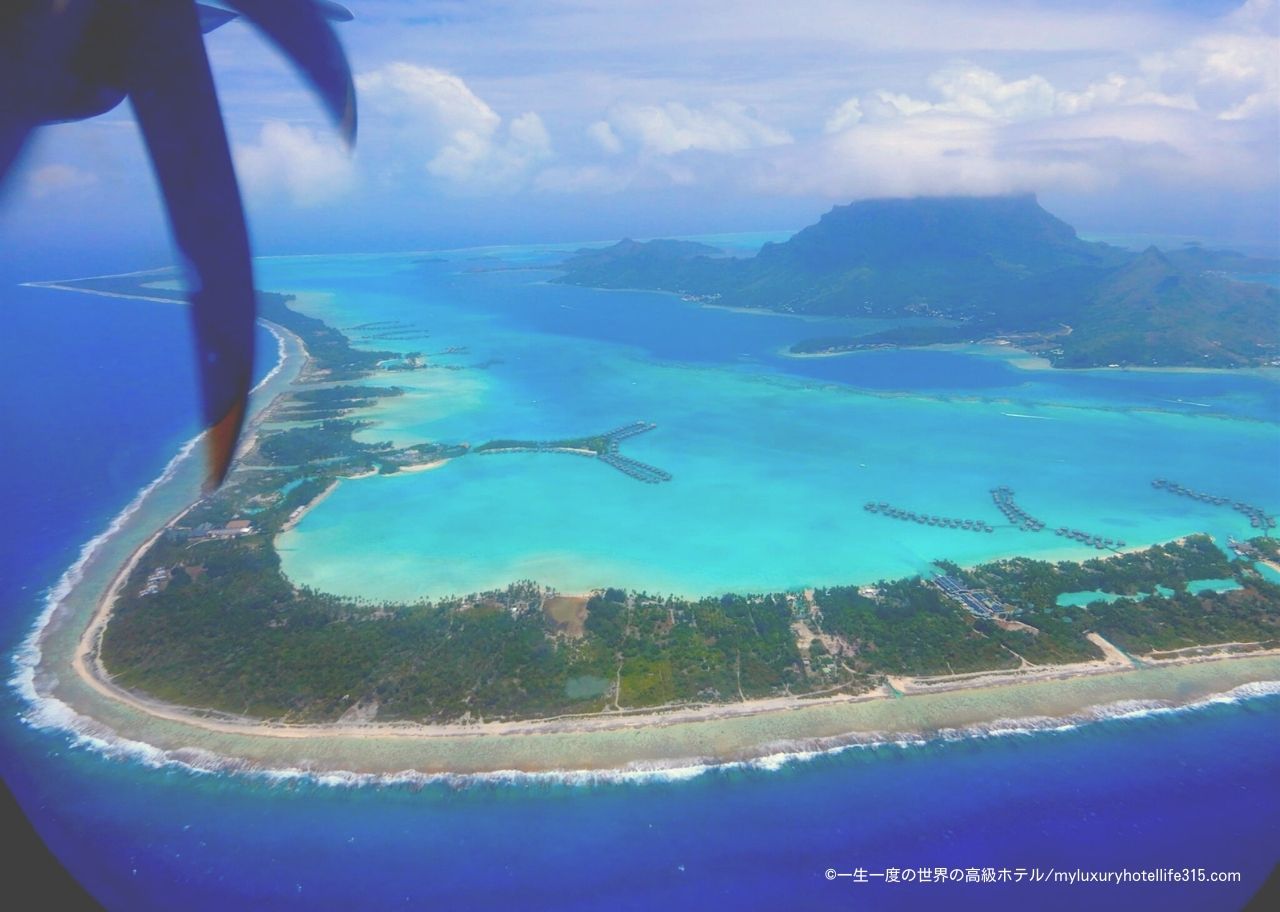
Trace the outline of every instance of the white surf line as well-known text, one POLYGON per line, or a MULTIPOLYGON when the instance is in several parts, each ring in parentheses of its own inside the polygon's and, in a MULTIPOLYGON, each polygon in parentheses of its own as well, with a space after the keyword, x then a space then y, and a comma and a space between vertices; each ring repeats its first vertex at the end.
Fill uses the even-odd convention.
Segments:
POLYGON ((53 280, 32 281, 20 284, 24 286, 38 286, 53 283, 62 283, 93 280, 98 279, 132 277, 150 275, 175 271, 175 267, 169 266, 163 266, 123 273, 106 274, 84 277, 77 277, 53 280))
POLYGON ((1188 400, 1178 399, 1164 399, 1165 402, 1176 404, 1187 405, 1206 408, 1213 408, 1212 404, 1201 403, 1188 400))
MULTIPOLYGON (((183 444, 157 477, 139 489, 131 501, 112 519, 107 528, 84 544, 75 561, 46 593, 42 607, 26 637, 12 656, 14 672, 7 682, 31 708, 23 714, 23 720, 37 728, 65 730, 83 742, 108 752, 112 745, 89 734, 102 726, 82 716, 61 700, 49 694, 41 693, 35 680, 43 657, 42 642, 44 634, 65 599, 82 580, 87 566, 109 541, 116 536, 155 490, 173 478, 182 464, 192 456, 207 432, 202 431, 183 444)), ((277 362, 251 392, 258 392, 285 367, 287 351, 285 334, 274 324, 260 319, 260 324, 275 336, 277 343, 277 362)), ((128 746, 127 753, 149 755, 158 752, 154 747, 117 738, 114 746, 128 746)), ((67 290, 94 293, 86 289, 68 286, 67 290)), ((163 303, 173 303, 169 298, 163 303)))
POLYGON ((1030 415, 1018 413, 1008 413, 1006 412, 1002 414, 1008 417, 1041 420, 1056 420, 1049 416, 1030 415))
POLYGON ((90 289, 58 282, 30 282, 21 283, 21 287, 32 287, 75 292, 113 298, 136 300, 173 305, 187 305, 188 301, 181 299, 160 297, 90 289))
POLYGON ((271 333, 277 341, 277 358, 275 364, 262 380, 251 389, 250 394, 257 392, 278 375, 285 365, 287 353, 285 336, 277 325, 263 318, 258 318, 256 322, 271 333))
MULTIPOLYGON (((63 283, 70 281, 86 281, 97 278, 112 278, 142 275, 165 271, 168 267, 158 269, 112 275, 88 277, 80 279, 32 282, 20 283, 22 287, 38 287, 107 297, 185 306, 189 303, 186 299, 168 298, 97 290, 63 283)), ((259 317, 255 322, 266 329, 275 337, 277 344, 277 357, 275 365, 250 392, 255 393, 273 379, 285 365, 286 341, 276 324, 259 317)))
POLYGON ((58 721, 50 721, 50 709, 54 718, 78 715, 61 701, 39 692, 34 678, 42 658, 41 640, 56 611, 83 578, 87 565, 141 507, 154 490, 172 478, 182 463, 189 459, 204 435, 203 431, 184 444, 155 479, 141 488, 130 502, 114 517, 105 530, 83 545, 77 559, 61 576, 45 596, 43 608, 15 656, 16 671, 8 683, 22 695, 34 711, 24 716, 39 727, 67 727, 58 721))

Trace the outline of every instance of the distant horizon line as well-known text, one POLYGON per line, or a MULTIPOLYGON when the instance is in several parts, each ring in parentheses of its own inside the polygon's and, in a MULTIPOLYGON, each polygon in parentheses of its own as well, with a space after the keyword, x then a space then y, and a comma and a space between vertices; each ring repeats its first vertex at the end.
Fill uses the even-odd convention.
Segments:
MULTIPOLYGON (((306 258, 404 256, 459 253, 527 248, 572 249, 608 246, 627 239, 645 242, 656 240, 701 240, 756 235, 773 235, 791 237, 829 211, 858 203, 883 200, 934 199, 1000 199, 1031 198, 1039 204, 1039 195, 1032 191, 998 194, 922 194, 911 196, 866 197, 830 205, 804 226, 781 228, 765 228, 687 233, 670 233, 638 236, 624 231, 612 236, 582 239, 473 243, 456 246, 401 247, 391 249, 299 250, 288 252, 254 253, 253 260, 302 259, 306 258)), ((1280 237, 1254 238, 1168 233, 1151 230, 1129 231, 1082 229, 1068 222, 1082 240, 1106 243, 1140 252, 1153 245, 1165 250, 1196 245, 1214 249, 1232 250, 1246 254, 1280 258, 1280 237)), ((179 264, 171 262, 163 265, 138 268, 122 267, 121 271, 67 279, 15 279, 15 285, 27 286, 171 270, 180 270, 179 264)))

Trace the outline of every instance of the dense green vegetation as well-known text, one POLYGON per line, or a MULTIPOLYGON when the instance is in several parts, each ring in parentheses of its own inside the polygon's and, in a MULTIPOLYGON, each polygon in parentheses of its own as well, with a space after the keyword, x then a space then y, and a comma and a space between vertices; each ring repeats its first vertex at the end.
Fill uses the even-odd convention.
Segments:
POLYGON ((1265 557, 1272 560, 1280 560, 1280 540, 1275 539, 1268 537, 1257 537, 1247 542, 1255 549, 1265 557))
POLYGON ((608 590, 588 602, 587 634, 617 659, 621 670, 620 705, 641 706, 692 700, 720 701, 810 689, 791 627, 792 613, 785 596, 747 597, 732 595, 695 602, 624 595, 620 590, 608 590))
MULTIPOLYGON (((383 719, 433 720, 516 718, 817 692, 866 689, 884 674, 945 674, 1099 658, 1083 634, 1095 630, 1130 653, 1229 642, 1280 642, 1280 588, 1259 579, 1241 563, 1231 563, 1203 536, 1126 555, 1076 564, 1016 559, 948 571, 973 587, 987 588, 1015 610, 1016 625, 975 618, 922 578, 816 590, 811 603, 791 595, 732 596, 692 601, 605 589, 589 599, 583 636, 571 637, 541 609, 548 592, 529 582, 507 590, 409 605, 373 604, 291 587, 281 576, 269 532, 273 524, 313 496, 318 479, 309 479, 253 520, 263 531, 231 541, 196 541, 168 535, 140 563, 103 638, 102 657, 121 684, 182 704, 265 717, 323 721, 361 707, 383 719), (1117 593, 1153 591, 1157 584, 1175 590, 1173 597, 1135 597, 1071 608, 1056 607, 1058 593, 1094 588, 1117 593), (1185 591, 1188 579, 1233 576, 1244 585, 1240 590, 1194 596, 1185 591), (140 594, 156 568, 169 568, 172 576, 159 592, 140 594), (582 680, 602 682, 583 696, 582 680)), ((226 492, 223 509, 205 508, 204 518, 223 523, 249 489, 226 492)))
POLYGON ((1273 641, 1280 637, 1280 588, 1245 570, 1245 565, 1229 561, 1207 536, 1197 535, 1183 541, 1104 559, 1051 563, 1020 558, 986 564, 967 572, 951 566, 948 570, 974 587, 986 588, 1019 609, 1017 620, 1042 630, 1036 642, 1060 638, 1070 631, 1094 630, 1131 653, 1215 643, 1273 641), (1131 596, 1111 602, 1096 601, 1083 608, 1056 606, 1058 594, 1083 591, 1100 591, 1131 596), (1193 595, 1186 591, 1189 580, 1232 578, 1245 584, 1241 590, 1193 595), (1158 585, 1175 591, 1170 598, 1151 595, 1158 585))
POLYGON ((297 390, 290 395, 288 403, 280 407, 277 413, 277 418, 292 421, 322 420, 341 417, 353 410, 366 407, 375 403, 378 399, 402 396, 404 391, 398 387, 359 386, 346 384, 336 386, 297 390))
POLYGON ((725 304, 803 314, 933 318, 934 325, 893 328, 873 335, 814 338, 796 344, 796 353, 833 352, 878 345, 917 345, 1004 337, 1044 354, 1061 367, 1081 367, 1111 364, 1229 366, 1268 363, 1280 357, 1280 291, 1230 280, 1223 274, 1264 271, 1269 261, 1195 247, 1166 255, 1153 248, 1141 254, 1079 239, 1071 227, 1048 213, 1031 196, 864 201, 835 208, 782 244, 766 244, 755 258, 717 258, 691 244, 625 241, 604 250, 584 250, 565 261, 562 282, 589 286, 654 288, 721 300, 725 304))
POLYGON ((591 450, 599 455, 608 449, 609 439, 603 435, 595 435, 589 437, 569 438, 558 440, 544 441, 509 439, 497 439, 489 441, 474 448, 473 452, 479 453, 509 449, 532 450, 561 449, 591 450))
POLYGON ((260 436, 257 445, 244 459, 246 464, 257 466, 291 467, 314 472, 321 472, 335 477, 356 475, 373 471, 390 475, 402 467, 465 455, 466 446, 426 443, 397 448, 389 442, 365 443, 353 439, 353 434, 372 423, 348 419, 328 419, 315 424, 307 424, 282 430, 264 432, 260 436))
POLYGON ((1054 608, 1058 596, 1063 593, 1095 590, 1127 595, 1154 591, 1158 585, 1181 591, 1190 580, 1230 578, 1235 574, 1232 564, 1207 536, 1197 534, 1177 543, 1157 545, 1143 551, 1087 560, 1081 563, 1067 562, 1054 563, 1018 558, 989 563, 968 571, 947 563, 942 564, 950 573, 976 587, 1006 594, 1005 602, 1026 609, 1054 608))
POLYGON ((971 617, 941 595, 935 587, 925 585, 917 578, 878 584, 875 596, 861 595, 857 587, 835 587, 816 591, 814 599, 821 610, 821 629, 841 637, 853 653, 852 666, 862 671, 901 674, 945 674, 1018 666, 1017 659, 1001 648, 999 641, 976 628, 971 617))
POLYGON ((1085 367, 1102 364, 1183 365, 1230 367, 1267 363, 1280 356, 1280 293, 1268 286, 1230 281, 1213 273, 1185 271, 1152 247, 1130 263, 1109 273, 1071 322, 1075 331, 1055 341, 1056 348, 1050 352, 1057 364, 1069 367, 1085 367))
POLYGON ((306 379, 347 380, 361 378, 377 368, 380 362, 401 357, 392 351, 372 351, 353 348, 345 335, 321 320, 301 313, 287 306, 294 296, 268 292, 258 292, 259 316, 283 326, 301 337, 306 344, 316 375, 306 379))
POLYGON ((881 347, 912 347, 965 342, 973 340, 973 328, 967 324, 958 324, 938 321, 925 325, 915 324, 895 327, 864 336, 827 336, 808 338, 795 343, 788 349, 794 354, 829 354, 881 347))
POLYGON ((327 420, 317 425, 307 425, 264 434, 258 445, 258 453, 270 463, 285 466, 300 465, 349 457, 367 457, 374 453, 390 449, 390 444, 371 445, 352 441, 352 433, 370 425, 366 422, 347 420, 327 420))

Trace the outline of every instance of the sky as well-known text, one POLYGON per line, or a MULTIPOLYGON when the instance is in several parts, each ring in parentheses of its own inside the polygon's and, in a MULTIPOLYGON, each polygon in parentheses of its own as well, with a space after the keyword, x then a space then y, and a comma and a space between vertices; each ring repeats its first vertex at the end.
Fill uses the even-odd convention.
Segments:
MULTIPOLYGON (((499 243, 589 240, 800 228, 835 205, 870 197, 1035 192, 1045 206, 1086 233, 1184 236, 1254 248, 1280 243, 1280 11, 1275 0, 1108 0, 897 0, 888 3, 851 0, 347 0, 356 20, 337 26, 355 73, 360 116, 358 144, 350 155, 295 71, 249 25, 234 21, 206 37, 258 253, 408 250, 499 243)), ((10 260, 80 257, 103 268, 160 264, 170 255, 163 212, 128 104, 94 120, 44 128, 0 194, 0 246, 10 260)))

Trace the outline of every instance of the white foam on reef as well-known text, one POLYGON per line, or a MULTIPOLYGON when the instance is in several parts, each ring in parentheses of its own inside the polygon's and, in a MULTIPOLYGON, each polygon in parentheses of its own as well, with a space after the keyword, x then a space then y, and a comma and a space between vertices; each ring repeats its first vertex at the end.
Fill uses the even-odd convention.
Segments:
POLYGON ((41 642, 45 631, 66 598, 82 580, 88 564, 140 509, 150 494, 173 477, 183 462, 190 458, 205 433, 201 432, 184 444, 156 478, 140 489, 124 509, 111 520, 106 529, 83 545, 76 560, 61 576, 45 595, 43 606, 30 631, 14 655, 15 672, 8 682, 32 705, 34 711, 50 699, 39 693, 36 684, 36 673, 42 657, 41 642))
MULTIPOLYGON (((82 546, 77 558, 45 595, 43 606, 31 629, 14 656, 15 671, 9 682, 32 708, 30 714, 52 714, 51 724, 40 723, 37 727, 68 728, 66 717, 82 718, 59 700, 38 693, 35 677, 42 657, 41 639, 63 601, 81 581, 88 564, 140 509, 152 492, 173 478, 181 465, 192 456, 206 432, 201 432, 184 444, 156 478, 139 490, 134 497, 111 521, 105 530, 82 546)), ((279 374, 286 361, 286 339, 274 326, 263 322, 264 326, 277 340, 277 361, 269 372, 251 391, 256 393, 279 374)))
MULTIPOLYGON (((154 767, 180 761, 194 769, 211 769, 222 764, 223 760, 205 752, 188 751, 169 752, 145 743, 122 738, 109 728, 76 712, 62 700, 42 692, 36 681, 42 657, 41 644, 44 634, 66 598, 83 579, 88 564, 140 509, 151 494, 174 477, 184 462, 190 458, 206 434, 202 432, 185 442, 155 479, 143 486, 102 532, 83 545, 76 559, 45 594, 41 611, 13 657, 14 672, 7 682, 28 704, 22 720, 36 728, 69 732, 75 745, 88 747, 107 755, 126 757, 154 767), (199 761, 187 764, 187 758, 199 761), (207 754, 197 758, 196 753, 207 754)), ((276 338, 277 358, 272 368, 250 392, 257 393, 282 371, 286 362, 286 338, 276 327, 263 321, 262 325, 276 338)), ((134 274, 140 275, 159 270, 149 270, 134 274)))
MULTIPOLYGON (((136 762, 150 768, 179 768, 194 774, 230 774, 273 784, 305 783, 326 787, 421 787, 440 785, 456 788, 488 786, 591 786, 684 782, 714 771, 755 770, 774 772, 789 766, 858 749, 916 749, 936 743, 1000 737, 1031 736, 1072 731, 1084 725, 1109 720, 1126 720, 1184 712, 1280 694, 1280 681, 1251 682, 1188 704, 1175 705, 1157 701, 1123 701, 1092 707, 1071 716, 1013 718, 926 733, 862 733, 838 737, 776 742, 762 746, 766 753, 756 758, 732 761, 705 758, 633 763, 616 769, 535 771, 508 770, 468 773, 401 771, 389 773, 366 773, 316 768, 308 764, 277 768, 196 748, 165 750, 143 742, 120 737, 108 727, 76 713, 57 698, 36 694, 24 720, 34 727, 69 732, 73 746, 88 749, 109 758, 136 762)), ((34 694, 34 686, 22 690, 34 694)))
POLYGON ((41 690, 36 681, 42 657, 41 645, 44 634, 66 598, 83 579, 87 565, 139 510, 150 494, 173 477, 183 462, 189 459, 204 436, 202 432, 184 444, 155 479, 140 489, 126 507, 112 519, 105 530, 82 546, 77 559, 45 594, 42 610, 13 658, 15 670, 8 683, 28 705, 21 719, 34 728, 65 732, 71 735, 73 745, 88 748, 109 757, 133 760, 154 767, 165 765, 172 759, 168 753, 152 745, 120 737, 113 729, 78 713, 63 701, 41 690))
MULTIPOLYGON (((117 273, 75 278, 34 281, 21 283, 23 287, 42 287, 52 285, 62 285, 68 283, 90 281, 97 279, 133 277, 161 274, 176 274, 173 266, 163 266, 122 273, 117 273)), ((76 290, 92 293, 90 288, 76 290)))
POLYGON ((264 320, 258 322, 273 335, 277 342, 277 359, 271 370, 265 375, 261 381, 252 388, 251 393, 256 393, 278 375, 285 365, 287 352, 285 336, 272 324, 264 320))

